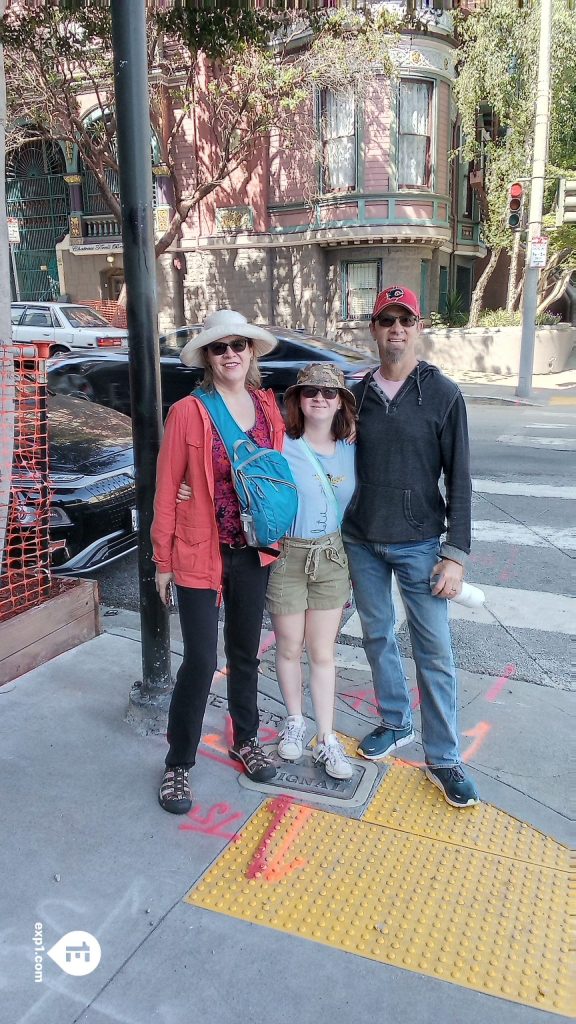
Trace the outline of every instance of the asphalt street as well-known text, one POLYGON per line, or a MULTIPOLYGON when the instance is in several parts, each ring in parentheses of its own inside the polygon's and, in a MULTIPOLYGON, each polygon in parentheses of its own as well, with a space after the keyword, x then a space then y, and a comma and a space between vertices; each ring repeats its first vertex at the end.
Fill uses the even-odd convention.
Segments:
MULTIPOLYGON (((507 597, 503 611, 494 608, 495 623, 454 618, 452 628, 456 658, 460 669, 497 676, 507 666, 511 677, 564 689, 569 686, 570 658, 568 630, 556 627, 565 610, 561 600, 573 594, 574 559, 576 555, 576 532, 570 525, 571 498, 576 497, 576 488, 569 487, 576 478, 576 414, 573 408, 562 408, 470 403, 468 410, 472 453, 474 538, 467 579, 481 586, 497 588, 507 597)), ((108 609, 137 611, 139 607, 136 558, 135 554, 98 573, 102 605, 108 609)), ((398 638, 404 654, 411 655, 407 626, 399 624, 398 638)), ((360 645, 360 637, 343 633, 340 640, 346 644, 360 645)), ((174 619, 174 634, 180 632, 174 619)))

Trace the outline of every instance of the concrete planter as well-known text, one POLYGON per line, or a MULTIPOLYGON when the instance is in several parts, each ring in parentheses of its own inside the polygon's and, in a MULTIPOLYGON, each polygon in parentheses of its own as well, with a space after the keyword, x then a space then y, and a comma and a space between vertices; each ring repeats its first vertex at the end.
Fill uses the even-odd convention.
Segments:
MULTIPOLYGON (((420 343, 420 353, 424 359, 438 366, 447 372, 472 371, 502 375, 516 374, 519 369, 521 326, 495 328, 447 329, 429 329, 422 332, 420 343)), ((568 324, 536 328, 536 335, 534 355, 534 374, 558 373, 564 370, 572 349, 576 343, 576 328, 568 324)))

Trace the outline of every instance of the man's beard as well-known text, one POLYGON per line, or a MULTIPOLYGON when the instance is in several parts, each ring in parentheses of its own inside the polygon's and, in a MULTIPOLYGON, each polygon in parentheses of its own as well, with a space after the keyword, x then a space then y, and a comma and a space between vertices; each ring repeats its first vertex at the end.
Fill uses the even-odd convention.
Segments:
POLYGON ((387 346, 383 346, 382 353, 382 361, 390 365, 397 364, 403 360, 405 353, 404 349, 397 348, 391 349, 387 346))

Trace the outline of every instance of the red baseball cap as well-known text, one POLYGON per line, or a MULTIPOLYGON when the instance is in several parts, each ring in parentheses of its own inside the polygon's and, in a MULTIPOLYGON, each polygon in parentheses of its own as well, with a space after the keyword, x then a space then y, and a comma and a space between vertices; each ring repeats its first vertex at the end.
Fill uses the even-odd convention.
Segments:
POLYGON ((402 286, 396 285, 392 285, 380 292, 376 298, 372 314, 372 319, 374 319, 388 307, 394 305, 399 305, 404 307, 417 317, 420 318, 420 310, 419 301, 414 292, 402 286))

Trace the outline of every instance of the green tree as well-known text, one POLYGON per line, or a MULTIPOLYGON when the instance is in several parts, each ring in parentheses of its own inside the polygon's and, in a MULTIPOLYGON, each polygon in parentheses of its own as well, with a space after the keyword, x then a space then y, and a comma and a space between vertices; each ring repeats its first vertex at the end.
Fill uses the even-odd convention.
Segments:
MULTIPOLYGON (((531 170, 540 13, 540 3, 519 6, 515 0, 491 0, 491 4, 481 8, 474 15, 460 15, 457 20, 460 49, 459 69, 455 89, 465 140, 463 154, 466 159, 485 160, 486 220, 484 226, 485 241, 491 252, 490 264, 475 287, 469 323, 474 324, 480 310, 483 293, 501 250, 512 253, 509 290, 509 308, 513 308, 521 290, 515 289, 516 265, 520 244, 520 234, 510 231, 505 221, 508 186, 518 178, 528 178, 531 170), (482 140, 478 130, 480 110, 492 108, 501 127, 496 139, 482 140)), ((553 0, 551 63, 552 68, 549 145, 549 160, 560 168, 576 167, 576 25, 573 14, 563 0, 553 0)))
MULTIPOLYGON (((278 130, 286 145, 315 146, 312 123, 309 139, 302 135, 306 121, 295 114, 310 97, 312 85, 362 91, 376 64, 392 73, 388 48, 394 20, 387 15, 359 17, 347 11, 307 19, 299 15, 278 15, 235 7, 214 11, 196 10, 182 4, 165 14, 149 13, 148 54, 150 77, 150 121, 160 147, 162 161, 169 170, 174 199, 171 222, 156 243, 157 257, 173 243, 192 210, 239 168, 248 168, 271 130, 278 130), (184 172, 176 151, 185 119, 195 106, 204 112, 207 144, 196 152, 193 166, 184 172), (209 81, 202 75, 203 61, 207 56, 212 62, 209 81)), ((120 220, 120 206, 109 185, 110 171, 117 170, 110 23, 109 10, 95 5, 54 5, 51 0, 41 0, 30 9, 23 5, 10 11, 0 28, 5 47, 10 116, 16 124, 23 110, 36 131, 61 141, 76 143, 84 165, 91 170, 112 213, 120 220), (101 116, 87 123, 82 112, 82 96, 93 94, 101 116)))

